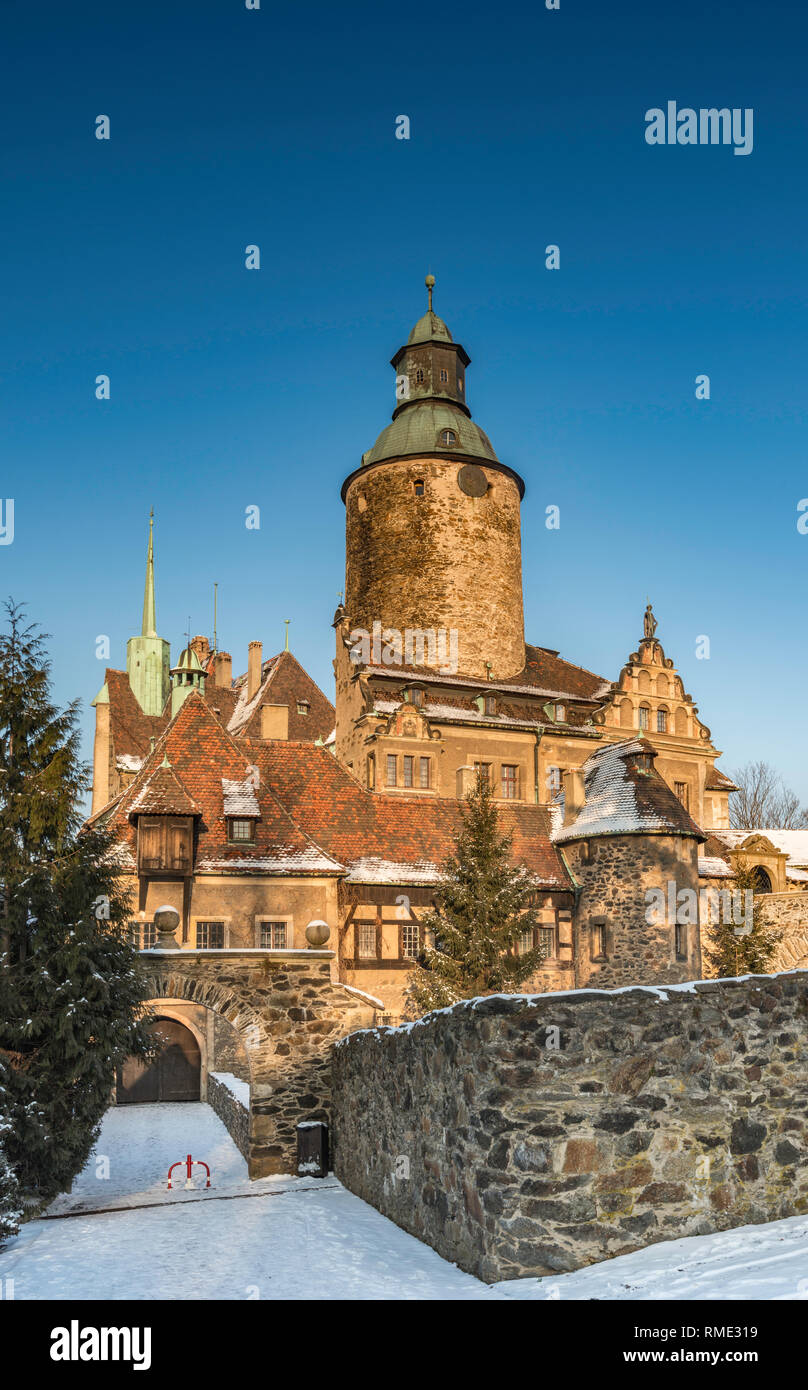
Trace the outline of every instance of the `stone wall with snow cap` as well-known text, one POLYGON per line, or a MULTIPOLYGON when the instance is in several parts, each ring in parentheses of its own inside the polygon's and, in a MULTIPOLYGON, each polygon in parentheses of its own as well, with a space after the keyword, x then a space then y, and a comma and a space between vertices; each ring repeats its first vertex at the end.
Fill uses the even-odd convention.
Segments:
POLYGON ((347 1187, 450 1260, 487 1281, 567 1271, 657 1242, 791 1216, 808 1210, 808 971, 674 986, 531 996, 497 996, 464 1003, 404 1027, 356 1032, 336 1045, 334 1059, 335 1170, 347 1187))

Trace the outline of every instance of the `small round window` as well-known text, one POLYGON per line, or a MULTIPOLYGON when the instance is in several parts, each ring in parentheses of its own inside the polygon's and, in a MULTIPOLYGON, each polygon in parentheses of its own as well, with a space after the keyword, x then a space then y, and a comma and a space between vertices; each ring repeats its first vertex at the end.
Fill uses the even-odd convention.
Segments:
POLYGON ((457 436, 456 432, 450 429, 446 429, 441 431, 439 438, 441 445, 448 447, 455 445, 457 441, 457 436))

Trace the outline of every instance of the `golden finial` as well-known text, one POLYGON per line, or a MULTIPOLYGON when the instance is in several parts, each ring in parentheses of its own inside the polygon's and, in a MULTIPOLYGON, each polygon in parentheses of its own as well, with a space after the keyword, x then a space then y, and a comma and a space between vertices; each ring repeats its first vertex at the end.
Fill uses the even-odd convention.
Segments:
POLYGON ((432 274, 428 274, 425 279, 425 284, 428 290, 428 309, 430 313, 432 310, 432 300, 433 290, 435 283, 435 278, 432 274))

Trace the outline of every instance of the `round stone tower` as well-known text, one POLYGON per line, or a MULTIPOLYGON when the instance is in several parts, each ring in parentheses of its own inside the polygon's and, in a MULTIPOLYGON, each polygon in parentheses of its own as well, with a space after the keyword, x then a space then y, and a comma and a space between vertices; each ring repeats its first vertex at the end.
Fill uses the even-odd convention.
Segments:
POLYGON ((466 370, 471 359, 432 309, 433 277, 428 276, 429 308, 394 357, 397 405, 390 423, 345 482, 341 492, 346 505, 346 565, 345 614, 350 628, 382 636, 392 631, 401 645, 402 663, 482 679, 513 677, 525 664, 521 561, 520 503, 525 489, 520 476, 498 460, 487 435, 473 422, 466 400, 466 370))

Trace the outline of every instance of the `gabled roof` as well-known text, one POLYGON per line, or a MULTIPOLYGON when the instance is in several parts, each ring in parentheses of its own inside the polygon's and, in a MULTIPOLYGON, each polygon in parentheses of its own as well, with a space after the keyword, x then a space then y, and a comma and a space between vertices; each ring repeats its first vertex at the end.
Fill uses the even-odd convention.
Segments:
MULTIPOLYGON (((452 798, 376 794, 365 789, 326 749, 280 741, 253 746, 253 754, 265 779, 301 828, 348 868, 350 882, 415 883, 433 881, 453 849, 461 824, 462 804, 452 798)), ((512 849, 515 862, 525 863, 542 886, 569 891, 571 882, 550 840, 549 814, 544 806, 498 806, 500 829, 513 834, 512 849)))
POLYGON ((652 765, 646 772, 637 763, 637 755, 653 758, 655 751, 647 739, 637 738, 599 748, 583 765, 585 803, 570 825, 560 825, 552 835, 555 843, 596 836, 632 834, 661 834, 691 836, 703 842, 706 837, 652 765))
MULTIPOLYGON (((234 734, 245 737, 260 736, 260 704, 267 702, 287 705, 289 709, 289 737, 306 741, 326 738, 335 725, 335 708, 292 654, 284 651, 263 663, 260 693, 248 708, 246 698, 247 674, 237 677, 231 687, 218 686, 213 683, 210 660, 203 699, 205 703, 234 734), (309 703, 309 714, 301 715, 297 710, 298 701, 309 703)), ((143 759, 149 754, 152 738, 158 739, 168 726, 171 716, 171 696, 160 716, 145 716, 132 692, 126 672, 107 668, 105 679, 110 713, 110 729, 115 757, 120 770, 134 770, 125 760, 143 759)))
POLYGON ((787 868, 800 868, 808 866, 808 828, 789 830, 761 828, 752 830, 723 829, 712 831, 713 836, 732 850, 742 848, 747 841, 756 836, 765 837, 777 852, 787 855, 787 868))
POLYGON ((162 765, 165 756, 171 765, 171 772, 195 805, 198 817, 197 870, 201 872, 253 872, 276 874, 341 874, 344 867, 296 824, 259 773, 257 783, 253 757, 248 757, 246 748, 229 735, 197 691, 189 695, 128 789, 105 812, 120 841, 135 853, 137 832, 129 817, 141 810, 141 801, 151 782, 167 770, 162 765), (258 811, 254 845, 231 845, 228 840, 224 783, 237 784, 242 789, 250 779, 258 811))
POLYGON ((157 766, 155 770, 145 775, 140 781, 138 793, 128 806, 128 813, 130 818, 140 814, 193 816, 199 816, 201 812, 199 805, 188 793, 185 787, 169 764, 165 762, 157 766))

